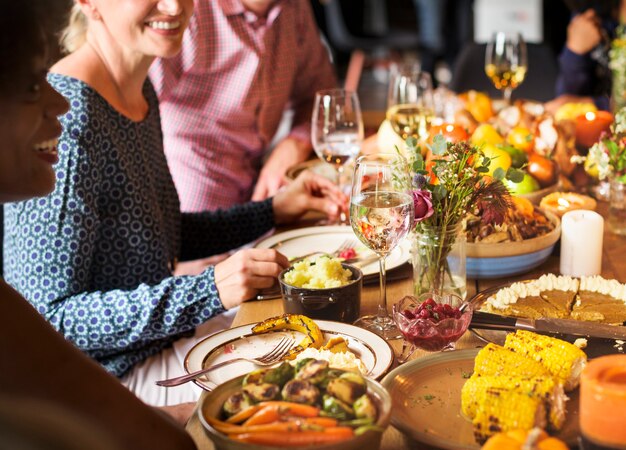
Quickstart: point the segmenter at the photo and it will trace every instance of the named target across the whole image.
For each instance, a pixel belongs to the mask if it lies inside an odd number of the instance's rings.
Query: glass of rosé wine
[[[387,310],[386,291],[386,274],[385,261],[388,254],[401,242],[411,229],[414,221],[414,203],[410,188],[410,179],[407,161],[399,155],[381,153],[362,156],[357,159],[353,178],[350,205],[350,223],[355,234],[361,242],[378,256],[380,269],[380,295],[376,314],[363,316],[354,323],[389,339],[401,338],[400,333]]]

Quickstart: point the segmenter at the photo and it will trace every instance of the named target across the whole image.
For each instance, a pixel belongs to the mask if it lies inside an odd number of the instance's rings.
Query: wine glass
[[[320,159],[333,166],[337,175],[336,180],[338,188],[343,191],[342,184],[342,176],[344,169],[344,165],[353,160],[359,154],[364,133],[363,124],[359,100],[356,93],[342,89],[330,89],[316,92],[315,100],[312,117],[311,138],[315,152]],[[342,222],[347,220],[342,213]]]
[[[410,180],[408,163],[402,156],[391,154],[374,154],[358,157],[356,164],[352,184],[350,207],[350,223],[356,235],[363,244],[376,253],[379,258],[380,272],[380,296],[376,314],[359,318],[354,324],[375,332],[385,338],[397,338],[402,337],[387,310],[386,291],[386,276],[385,261],[386,257],[408,233],[412,226],[414,217],[413,197],[410,191]]]
[[[524,80],[527,70],[527,52],[526,45],[521,35],[517,33],[496,32],[486,47],[485,64],[485,72],[497,89],[503,91],[505,102],[510,103],[512,91],[520,85]]]
[[[386,117],[395,132],[404,140],[412,136],[419,140],[427,140],[431,123],[434,118],[434,100],[431,76],[426,72],[421,72],[418,66],[414,64],[397,66],[391,73]]]

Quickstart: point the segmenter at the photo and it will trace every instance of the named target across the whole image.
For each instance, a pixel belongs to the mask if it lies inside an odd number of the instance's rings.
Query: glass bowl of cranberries
[[[408,359],[416,348],[431,351],[449,350],[454,349],[455,342],[464,334],[470,323],[472,315],[472,309],[470,304],[462,300],[459,296],[449,293],[440,294],[432,293],[425,293],[418,298],[411,296],[406,296],[393,306],[393,318],[404,338],[403,352],[398,359],[401,364]]]

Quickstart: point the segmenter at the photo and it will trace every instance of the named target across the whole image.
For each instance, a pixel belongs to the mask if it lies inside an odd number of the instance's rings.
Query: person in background
[[[568,1],[570,7],[575,13],[568,26],[566,43],[559,57],[559,74],[556,86],[556,98],[546,104],[546,109],[553,113],[562,105],[566,103],[594,103],[599,109],[610,110],[611,82],[611,72],[609,66],[609,56],[608,52],[618,24],[626,18],[626,2],[619,0],[605,0],[603,1]]]
[[[75,345],[104,366],[145,402],[154,405],[170,405],[196,400],[201,390],[192,383],[167,389],[155,386],[154,381],[181,374],[186,353],[201,337],[230,325],[233,308],[274,283],[278,273],[289,265],[286,257],[272,249],[244,249],[195,276],[171,276],[177,259],[196,258],[225,251],[256,239],[277,224],[291,222],[312,208],[336,218],[347,199],[330,181],[306,171],[272,198],[215,212],[180,213],[178,197],[164,156],[158,101],[147,74],[153,59],[177,55],[193,9],[192,0],[76,0],[65,39],[82,40],[82,45],[53,66],[47,80],[70,102],[70,111],[60,118],[64,128],[56,150],[47,157],[57,159],[57,187],[48,197],[12,204],[5,212],[5,279],[23,294],[50,323]]]
[[[195,10],[180,53],[173,58],[157,59],[150,70],[150,76],[159,97],[163,126],[165,154],[181,201],[182,212],[193,212],[223,208],[253,200],[263,200],[275,194],[285,182],[285,174],[288,168],[307,159],[312,149],[310,141],[310,119],[316,90],[336,87],[336,80],[327,49],[322,44],[309,2],[305,0],[195,0]],[[269,146],[287,109],[292,111],[291,124],[286,136],[279,140],[268,156]]]
[[[67,448],[61,444],[78,439],[77,427],[99,437],[106,437],[108,445],[97,448],[141,449],[172,448],[183,450],[195,448],[191,439],[183,429],[154,408],[145,405],[96,363],[77,349],[47,323],[29,303],[0,277],[0,448],[53,448]],[[52,166],[56,158],[56,141],[62,129],[57,116],[68,111],[68,103],[46,81],[55,18],[60,12],[57,8],[59,1],[41,0],[0,0],[0,123],[0,203],[20,201],[50,193],[55,187],[55,173]],[[188,404],[182,408],[166,408],[184,423],[192,411]],[[52,433],[50,423],[55,423],[56,432]],[[46,412],[55,415],[45,417]]]

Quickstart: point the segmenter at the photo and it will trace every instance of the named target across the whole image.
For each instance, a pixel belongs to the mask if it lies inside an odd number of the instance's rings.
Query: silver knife
[[[520,318],[510,317],[478,311],[474,311],[470,327],[482,329],[501,330],[509,330],[522,329],[531,331],[557,333],[578,336],[612,339],[626,340],[626,326],[613,325],[567,319],[548,318],[534,319]]]

